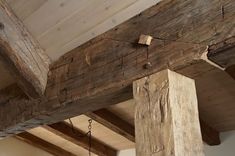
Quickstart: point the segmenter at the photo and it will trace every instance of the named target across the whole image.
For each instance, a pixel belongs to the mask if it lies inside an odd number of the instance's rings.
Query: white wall
[[[229,131],[231,132],[221,133],[221,138],[222,144],[218,146],[209,146],[205,145],[205,155],[208,156],[235,156],[235,131]],[[128,149],[130,150],[126,150],[120,151],[118,156],[135,156],[135,149]]]
[[[52,156],[52,155],[30,145],[18,140],[14,138],[6,138],[8,139],[0,140],[0,156]]]

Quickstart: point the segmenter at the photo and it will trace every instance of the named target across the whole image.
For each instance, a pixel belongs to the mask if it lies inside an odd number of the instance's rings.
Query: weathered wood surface
[[[198,107],[195,84],[193,80],[168,70],[165,70],[133,82],[134,99],[136,104],[135,121],[136,145],[136,155],[139,156],[187,156],[203,156],[203,144],[200,129]]]
[[[86,133],[74,127],[72,129],[71,125],[68,124],[64,122],[57,122],[59,123],[52,124],[48,126],[45,127],[46,129],[59,136],[77,145],[78,145],[87,150],[89,150],[89,139]],[[117,155],[117,151],[111,147],[107,145],[106,145],[93,137],[92,136],[91,143],[91,152],[100,156],[115,156]]]
[[[39,100],[12,100],[5,105],[0,106],[0,118],[5,120],[0,126],[1,131],[0,136],[6,136],[41,124],[57,122],[73,116],[100,109],[106,106],[130,99],[131,94],[131,84],[135,80],[164,69],[169,68],[176,71],[181,70],[183,74],[192,77],[197,76],[211,70],[212,67],[204,68],[205,62],[201,60],[201,55],[206,49],[208,44],[216,43],[234,34],[235,12],[235,2],[232,0],[226,0],[222,1],[216,0],[188,0],[190,1],[178,0],[172,1],[166,0],[115,28],[66,54],[51,66],[51,70],[45,96]],[[138,45],[138,41],[140,34],[147,34],[154,37],[153,41],[149,47]],[[190,70],[182,71],[186,67],[190,67],[195,64],[201,67],[194,70]],[[149,61],[152,66],[148,69],[143,68]],[[225,14],[221,15],[221,5],[224,8]],[[8,114],[7,118],[2,114]]]
[[[220,139],[220,135],[218,131],[211,127],[206,123],[202,120],[200,120],[201,133],[202,135],[203,141],[204,141],[209,145],[213,146],[214,145],[219,145],[221,143]]]
[[[19,134],[15,137],[18,139],[29,144],[30,145],[34,146],[43,150],[53,155],[58,156],[76,156],[76,155],[72,153],[67,151],[62,148],[48,142],[34,135],[27,132],[26,132]]]
[[[19,100],[23,98],[27,99],[27,97],[26,96],[16,84],[13,84],[9,86],[2,90],[0,90],[0,105],[4,105],[8,103],[11,99],[15,99],[13,100],[19,99]]]
[[[108,110],[106,109],[102,109],[92,112],[86,113],[86,117],[87,116],[99,123],[103,125],[111,130],[124,137],[133,142],[135,142],[135,137],[134,126],[121,119],[120,117],[114,114]]]
[[[49,64],[50,62],[48,57],[44,53],[44,52],[37,42],[29,33],[21,22],[12,11],[5,1],[6,0],[1,0],[0,3],[0,58],[6,67],[11,73],[15,78],[18,84],[25,92],[29,96],[34,98],[38,98],[43,95],[47,84],[47,76],[49,69]]]

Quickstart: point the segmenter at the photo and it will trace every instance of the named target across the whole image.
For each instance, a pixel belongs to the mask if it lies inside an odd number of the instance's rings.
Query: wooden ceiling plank
[[[43,150],[53,155],[58,156],[76,156],[76,155],[57,146],[42,139],[34,135],[27,132],[26,132],[19,134],[15,136],[18,139],[29,144],[30,145],[34,146]]]
[[[86,133],[74,127],[73,127],[65,122],[60,122],[46,126],[45,127],[46,129],[59,136],[77,145],[82,147],[87,150],[89,150],[90,145],[89,142],[89,138]],[[91,139],[91,152],[100,156],[116,156],[117,154],[117,150],[107,145],[106,145],[93,137]]]
[[[4,119],[0,126],[0,136],[2,137],[18,133],[19,130],[25,130],[29,127],[37,126],[43,124],[53,123],[88,112],[97,110],[132,98],[132,82],[137,79],[168,68],[175,71],[182,71],[182,74],[192,78],[211,70],[210,66],[201,59],[201,55],[205,52],[209,43],[214,42],[221,41],[229,35],[234,35],[232,30],[235,22],[235,8],[235,0],[225,0],[222,2],[219,0],[210,0],[206,1],[198,0],[191,0],[187,1],[181,0],[170,1],[166,0],[161,2],[137,16],[86,43],[63,56],[51,66],[46,92],[44,97],[38,100],[32,100],[28,101],[16,99],[12,99],[10,102],[0,106],[0,119]],[[142,34],[153,36],[152,44],[148,47],[137,44],[139,37]],[[223,4],[227,13],[222,21],[218,14],[221,14],[221,4]],[[202,65],[198,69],[194,70],[181,70],[185,68],[189,69],[194,64]],[[211,27],[216,25],[217,33],[211,32]],[[148,69],[144,68],[147,63],[151,63],[151,68]],[[205,5],[204,3],[212,4],[214,5]],[[8,119],[4,116],[8,113]]]
[[[0,22],[1,20],[0,27],[0,58],[6,67],[11,73],[14,76],[17,83],[24,91],[27,95],[33,98],[37,98],[41,97],[44,93],[46,87],[47,81],[47,76],[49,69],[49,65],[50,61],[36,40],[32,37],[23,24],[16,16],[5,1],[5,0],[0,1]]]
[[[87,116],[99,123],[103,125],[111,130],[124,137],[133,142],[135,142],[135,137],[134,126],[128,123],[113,113],[106,109],[102,109],[92,112],[86,113],[86,117]]]

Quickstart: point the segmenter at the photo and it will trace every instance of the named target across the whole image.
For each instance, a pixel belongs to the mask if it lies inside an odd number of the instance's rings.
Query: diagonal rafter
[[[47,80],[47,75],[49,71],[49,65],[50,61],[48,57],[38,43],[31,35],[24,26],[22,22],[18,19],[14,13],[10,8],[5,0],[1,0],[0,3],[0,59],[4,64],[6,69],[8,69],[15,79],[17,83],[24,91],[27,95],[33,98],[38,98],[43,95],[46,88]]]

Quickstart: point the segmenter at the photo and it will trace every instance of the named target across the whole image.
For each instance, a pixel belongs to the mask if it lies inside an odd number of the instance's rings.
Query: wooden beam
[[[16,16],[4,0],[0,0],[0,5],[0,58],[6,67],[11,73],[14,76],[17,83],[24,91],[27,95],[33,98],[37,98],[41,97],[44,93],[46,87],[47,81],[47,74],[49,70],[49,64],[50,62],[48,58],[44,53],[44,52],[37,42],[30,34],[19,19]]]
[[[113,113],[106,109],[100,109],[100,110],[92,112],[86,113],[87,116],[106,127],[120,135],[124,137],[133,142],[135,142],[135,131],[134,126],[128,123]],[[219,133],[218,131],[211,127],[206,123],[202,120],[200,119],[201,130],[202,136],[202,140],[207,144],[211,146],[218,145],[221,143]]]
[[[86,134],[82,131],[78,129],[73,127],[73,128],[68,124],[64,122],[61,122],[53,124],[45,127],[46,129],[59,136],[73,143],[82,147],[87,150],[89,150],[89,139]],[[92,136],[91,143],[91,152],[100,156],[115,156],[117,155],[117,151],[111,147],[108,146],[93,137]]]
[[[235,79],[235,65],[232,65],[228,67],[224,70],[234,79]]]
[[[210,60],[217,64],[223,68],[224,68],[227,73],[235,79],[235,36],[228,38],[225,40],[221,42],[214,44],[210,46],[209,46],[208,50],[208,54],[207,55],[209,60]]]
[[[204,143],[205,141],[208,145],[215,146],[213,145],[218,145],[222,142],[220,140],[220,136],[219,132],[210,126],[202,120],[200,119],[201,132]]]
[[[19,134],[15,137],[18,139],[29,144],[30,145],[34,146],[43,150],[53,155],[58,156],[76,156],[76,155],[63,149],[62,148],[48,142],[34,135],[27,132],[25,132],[20,134]]]
[[[133,142],[135,142],[135,135],[134,126],[128,123],[119,117],[108,110],[106,109],[102,109],[92,112],[86,113],[87,116],[99,123],[103,125],[111,130],[124,137]]]
[[[165,0],[124,23],[101,35],[63,56],[51,66],[51,71],[49,75],[45,96],[40,99],[34,100],[26,100],[12,99],[7,103],[0,106],[0,118],[3,121],[0,126],[0,136],[3,137],[42,124],[54,123],[75,116],[100,109],[129,99],[132,97],[132,82],[137,79],[168,68],[172,70],[177,71],[191,78],[207,72],[214,68],[201,59],[202,54],[205,52],[209,43],[218,42],[235,33],[233,29],[235,21],[235,4],[234,0],[209,0],[205,1],[201,0],[173,0]],[[140,34],[144,34],[154,37],[150,46],[139,45],[138,41]],[[221,5],[226,12],[223,16],[219,16],[221,13]],[[145,68],[147,64],[151,64],[150,68]],[[191,69],[192,66],[201,68]],[[7,119],[5,114],[8,114]]]
[[[221,42],[217,43],[210,46],[209,46],[208,50],[208,54],[207,55],[210,60],[224,68],[226,68],[230,66],[235,64],[235,36],[231,37],[226,39]]]
[[[193,80],[176,73],[168,70],[165,70],[149,76],[136,81],[133,84],[134,99],[136,104],[135,121],[136,145],[136,156],[150,155],[161,156],[165,155],[178,156],[186,155],[201,156],[203,155],[203,144],[200,129],[198,108],[195,84]]]

